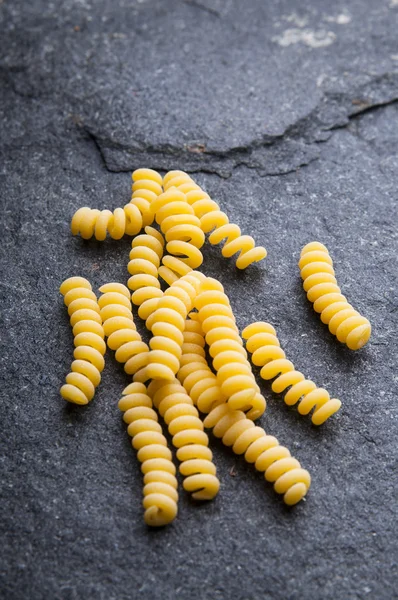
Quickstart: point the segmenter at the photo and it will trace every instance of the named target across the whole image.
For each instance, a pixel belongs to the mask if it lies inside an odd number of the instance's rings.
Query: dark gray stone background
[[[66,0],[62,2],[1,0],[1,228],[2,410],[1,597],[7,599],[225,599],[390,599],[397,596],[396,497],[397,376],[398,172],[398,0],[309,1],[167,0]],[[116,404],[128,379],[110,354],[95,400],[85,409],[64,404],[58,393],[72,360],[72,333],[58,288],[64,278],[75,275],[87,276],[95,288],[112,280],[125,282],[130,241],[85,242],[69,234],[70,217],[80,205],[115,208],[129,201],[131,170],[142,167],[188,169],[239,226],[269,250],[267,261],[241,272],[206,243],[203,271],[220,278],[230,297],[240,327],[260,318],[274,323],[289,358],[306,374],[344,402],[340,414],[318,429],[262,384],[269,408],[260,423],[293,452],[314,478],[306,501],[289,510],[258,473],[212,438],[222,488],[216,501],[196,507],[181,491],[179,517],[169,528],[150,532],[143,523],[141,473]],[[353,353],[337,343],[306,301],[297,266],[300,248],[314,238],[328,245],[340,284],[349,299],[373,324],[372,341],[361,352]]]

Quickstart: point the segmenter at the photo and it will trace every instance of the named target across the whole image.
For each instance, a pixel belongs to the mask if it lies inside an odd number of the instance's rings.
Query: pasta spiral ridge
[[[268,380],[274,379],[271,389],[276,393],[283,393],[289,388],[283,399],[287,405],[292,406],[298,403],[298,412],[302,415],[307,415],[313,410],[311,419],[314,425],[321,425],[341,408],[341,401],[330,397],[329,393],[323,388],[318,388],[314,382],[305,378],[303,374],[296,370],[292,362],[286,359],[285,353],[281,347],[273,326],[264,322],[256,322],[245,328],[242,333],[243,338],[247,340],[246,345],[247,350],[252,354],[252,363],[262,368],[260,374],[263,379]]]
[[[157,307],[158,301],[163,295],[158,278],[158,269],[160,265],[160,261],[163,255],[164,241],[162,234],[152,227],[148,226],[145,229],[145,234],[138,235],[133,240],[129,258],[128,269],[131,276],[127,284],[132,293],[131,299],[134,304],[139,306],[138,313],[143,320],[147,319]]]
[[[128,433],[132,438],[132,445],[137,452],[138,459],[141,463],[141,470],[144,476],[143,501],[144,511],[144,519],[147,525],[157,527],[166,525],[172,522],[178,514],[177,503],[178,499],[176,473],[176,469],[172,461],[172,455],[169,449],[156,413],[153,409],[152,401],[144,384],[136,382],[130,384],[123,390],[121,399],[118,404],[120,410],[124,412],[123,418],[128,426]]]
[[[313,304],[314,310],[320,314],[322,322],[328,325],[330,331],[341,343],[345,343],[350,350],[357,350],[363,347],[369,340],[371,333],[371,323],[350,305],[337,283],[333,266],[333,262],[326,247],[318,242],[311,242],[302,249],[299,264],[304,289],[307,293],[308,300]]]
[[[182,355],[180,361],[180,368],[178,372],[178,378],[180,382],[184,387],[194,403],[202,413],[208,414],[214,407],[226,402],[227,398],[222,392],[216,376],[208,365],[205,352],[205,341],[200,322],[192,319],[187,319],[183,336]]]
[[[159,300],[156,310],[147,318],[146,325],[153,335],[150,341],[150,351],[148,360],[147,373],[148,378],[157,379],[174,380],[180,365],[181,350],[183,342],[183,333],[188,312],[192,309],[196,295],[205,276],[195,270],[175,282],[164,292],[163,297]]]
[[[311,477],[307,470],[303,469],[297,459],[293,458],[287,448],[280,445],[276,438],[267,434],[262,427],[257,426],[240,411],[230,409],[227,404],[223,404],[213,409],[204,421],[204,427],[213,429],[213,434],[222,440],[226,446],[232,446],[233,451],[239,455],[243,454],[246,461],[253,464],[258,471],[263,472],[266,480],[273,483],[275,492],[283,495],[284,502],[288,505],[293,505],[299,502],[307,493],[311,483]]]
[[[106,347],[104,340],[104,330],[96,295],[92,290],[91,284],[83,277],[72,277],[65,280],[60,287],[60,292],[64,297],[64,302],[67,306],[74,337],[74,360],[71,365],[71,371],[66,377],[66,383],[60,389],[61,396],[69,402],[85,406],[93,398],[95,391],[101,380],[101,373],[105,365],[104,358]]]
[[[134,381],[142,382],[146,380],[145,368],[148,362],[149,350],[147,344],[143,342],[139,333],[137,332],[131,309],[130,294],[128,289],[123,284],[117,283],[109,283],[104,285],[100,289],[101,295],[98,301],[104,325],[104,331],[107,338],[107,343],[109,348],[115,351],[115,357],[117,361],[124,364],[124,369],[127,374],[134,376]]]
[[[184,477],[183,486],[186,491],[192,493],[192,497],[196,500],[211,500],[218,494],[220,484],[216,474],[216,468],[212,460],[212,453],[209,447],[209,440],[197,410],[193,405],[192,400],[176,378],[171,381],[152,381],[148,387],[148,391],[152,396],[154,405],[166,422],[173,444],[177,449],[177,457],[181,464],[179,468],[180,472]]]
[[[186,199],[193,209],[196,216],[200,219],[201,227],[204,233],[208,233],[212,232],[209,237],[209,241],[212,245],[216,245],[225,240],[222,250],[222,256],[229,258],[239,252],[236,262],[236,267],[240,269],[245,269],[251,264],[259,261],[263,259],[267,256],[267,252],[265,248],[260,246],[256,246],[255,241],[251,236],[245,235],[241,235],[241,231],[237,224],[230,224],[228,216],[220,209],[218,204],[211,199],[209,195],[202,190],[193,180],[188,174],[182,171],[171,171],[163,178],[163,184],[165,190],[175,187],[186,195]]]
[[[255,379],[242,342],[228,298],[224,292],[223,287],[216,279],[206,278],[195,301],[195,307],[198,311],[198,316],[206,341],[209,346],[209,352],[213,359],[213,366],[217,373],[217,379],[223,393],[227,399],[227,403],[231,409],[242,410],[247,413],[248,418],[255,420],[265,412],[266,402],[260,391]]]
[[[151,224],[154,219],[154,212],[150,204],[162,193],[162,178],[157,172],[150,169],[138,169],[132,174],[133,182],[133,192],[131,201],[122,208],[118,207],[114,211],[93,209],[87,207],[83,207],[77,210],[72,218],[71,229],[73,235],[80,234],[83,239],[89,239],[93,237],[101,242],[106,239],[107,233],[115,240],[121,239],[125,234],[134,236],[144,227]]]
[[[200,250],[204,242],[204,234],[201,228],[200,220],[195,216],[193,208],[188,204],[185,194],[173,187],[170,187],[154,201],[153,205],[156,221],[160,226],[167,242],[166,250],[169,254],[163,257],[161,266],[158,274],[170,285],[180,277],[187,274],[201,265],[203,261],[203,256]]]

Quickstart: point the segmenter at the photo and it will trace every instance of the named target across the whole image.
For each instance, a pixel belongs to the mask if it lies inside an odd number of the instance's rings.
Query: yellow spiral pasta
[[[131,310],[130,293],[126,286],[119,283],[110,283],[103,285],[100,289],[101,295],[98,301],[100,308],[100,313],[103,321],[105,334],[107,338],[107,343],[109,348],[115,351],[115,357],[117,361],[124,364],[124,369],[127,374],[134,375],[134,380],[139,382],[146,381],[146,377],[145,368],[148,362],[149,350],[148,346],[142,340],[140,335],[136,330],[136,328]]]
[[[135,237],[132,242],[132,248],[130,252],[130,260],[128,264],[128,270],[131,276],[128,281],[128,286],[132,293],[131,299],[134,304],[139,306],[138,314],[145,321],[156,308],[159,300],[163,295],[158,278],[158,270],[163,253],[164,241],[162,234],[152,227],[147,226],[144,234]]]
[[[71,222],[71,230],[73,235],[80,234],[83,239],[89,239],[94,236],[97,240],[104,241],[108,232],[112,239],[121,239],[124,234],[135,235],[144,227],[151,224],[154,218],[154,212],[150,204],[162,193],[162,178],[157,172],[150,169],[138,169],[133,174],[133,192],[131,201],[122,208],[117,208],[113,211],[93,209],[86,207],[79,208],[74,215]]]
[[[124,412],[123,419],[128,425],[128,432],[132,439],[132,445],[137,451],[138,460],[142,463],[141,470],[144,475],[143,504],[145,510],[144,518],[147,525],[156,527],[166,525],[172,522],[176,517],[178,496],[177,491],[176,469],[172,461],[172,455],[159,423],[157,415],[153,408],[152,401],[144,384],[135,381],[123,390],[123,395],[118,404],[120,410]]]
[[[147,369],[147,378],[173,380],[180,366],[181,349],[183,341],[183,333],[188,312],[192,309],[196,295],[205,276],[194,270],[171,285],[158,302],[157,309],[147,318],[146,325],[153,335],[150,341],[150,350]]]
[[[228,298],[224,293],[222,285],[214,279],[207,278],[202,284],[200,292],[195,299],[195,307],[198,311],[198,316],[206,341],[209,346],[209,352],[213,359],[213,366],[217,373],[218,382],[230,408],[245,411],[250,419],[256,419],[264,413],[266,406],[266,402],[260,391],[255,379],[242,342]]]
[[[182,355],[180,361],[180,368],[178,372],[178,378],[195,404],[201,412],[207,414],[216,406],[226,402],[227,398],[222,392],[216,376],[209,367],[206,358],[205,349],[205,341],[200,322],[187,318],[183,335]]]
[[[219,205],[210,198],[192,179],[189,175],[182,171],[171,171],[163,178],[163,184],[165,191],[169,190],[171,187],[175,187],[186,195],[186,199],[193,209],[195,215],[200,219],[201,227],[204,233],[208,233],[214,230],[209,237],[209,242],[213,245],[219,244],[221,241],[226,240],[222,249],[222,255],[228,258],[239,252],[236,262],[237,268],[244,269],[254,262],[260,261],[267,256],[267,252],[265,248],[260,246],[256,246],[253,237],[246,235],[241,235],[241,230],[237,225],[229,223],[229,219],[225,213],[221,211]]]
[[[307,293],[307,297],[313,305],[316,312],[321,313],[321,319],[323,323],[327,324],[331,333],[336,336],[339,341],[346,344],[352,350],[358,350],[367,343],[371,334],[371,323],[350,305],[337,284],[332,260],[326,247],[318,242],[311,242],[302,249],[299,264],[304,289]]]
[[[167,241],[166,250],[169,254],[163,257],[162,264],[159,270],[159,275],[170,285],[180,277],[199,267],[203,261],[203,256],[200,250],[205,240],[200,221],[194,214],[193,208],[188,204],[185,195],[174,187],[170,187],[167,191],[156,198],[152,205],[157,223],[161,226],[161,230]]]
[[[82,277],[72,277],[65,280],[60,287],[60,292],[64,297],[64,302],[67,307],[71,325],[73,330],[75,348],[74,353],[74,360],[71,366],[71,371],[66,378],[66,383],[60,389],[61,396],[69,402],[85,406],[93,398],[95,391],[101,380],[101,373],[104,367],[104,356],[106,348],[104,340],[104,331],[97,298],[93,291],[90,283]]]
[[[138,452],[138,458],[142,464],[142,471],[144,475],[144,494],[145,522],[151,526],[162,526],[171,522],[177,514],[177,484],[172,456],[152,405],[152,401],[142,381],[146,380],[145,369],[149,353],[149,347],[143,343],[134,323],[132,315],[129,290],[123,285],[118,283],[109,283],[100,288],[102,295],[99,300],[104,323],[104,329],[109,348],[116,351],[115,356],[118,361],[125,364],[125,371],[133,376],[133,382],[123,392],[123,397],[119,402],[119,407],[124,413],[124,421],[129,425],[128,432],[132,437],[132,445]]]
[[[169,381],[152,381],[147,389],[153,398],[153,403],[168,426],[169,433],[172,437],[172,443],[177,449],[177,457],[181,464],[179,470],[184,477],[183,486],[186,491],[192,493],[192,497],[196,500],[211,500],[218,494],[220,484],[216,474],[216,468],[212,460],[212,453],[209,447],[208,437],[204,430],[203,424],[191,399],[184,388],[176,379]]]
[[[325,422],[328,418],[339,410],[341,406],[340,400],[330,397],[329,393],[323,388],[318,388],[314,382],[305,378],[303,374],[296,370],[292,362],[286,359],[285,353],[282,349],[273,326],[264,322],[256,322],[245,328],[242,333],[243,338],[247,340],[246,345],[247,350],[252,354],[252,363],[262,367],[260,374],[263,379],[268,380],[274,379],[271,389],[276,393],[283,393],[289,388],[284,397],[285,403],[290,406],[294,405],[298,402],[298,412],[302,415],[308,415],[313,409],[312,420],[313,425],[319,425]]]
[[[233,451],[239,455],[243,454],[247,462],[253,464],[258,471],[263,472],[266,480],[273,483],[275,492],[283,495],[284,502],[288,505],[293,505],[299,502],[307,493],[311,483],[311,477],[307,470],[303,469],[298,460],[292,457],[288,449],[280,445],[276,438],[267,434],[262,427],[257,426],[240,411],[230,409],[227,404],[223,404],[213,409],[204,421],[204,427],[213,429],[213,434],[222,440],[226,446],[232,446]]]

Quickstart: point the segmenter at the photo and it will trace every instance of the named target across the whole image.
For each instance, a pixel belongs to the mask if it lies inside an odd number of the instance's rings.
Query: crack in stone
[[[297,168],[305,166],[318,159],[319,154],[313,145],[305,143],[301,140],[289,139],[285,133],[277,136],[265,136],[262,142],[257,140],[244,147],[232,148],[224,152],[205,150],[199,154],[191,152],[185,147],[166,145],[153,146],[147,145],[137,146],[133,148],[117,142],[95,132],[90,126],[83,124],[83,128],[90,140],[94,142],[104,164],[108,171],[118,173],[131,171],[133,162],[149,161],[154,169],[167,170],[175,167],[176,163],[182,163],[187,172],[205,172],[218,175],[224,178],[228,178],[236,167],[243,166],[258,170],[260,174],[274,176],[295,172]],[[279,152],[279,163],[264,169],[265,160],[262,154],[270,153],[271,149],[274,154]],[[285,168],[282,164],[283,154],[294,154],[299,148],[304,156],[295,160],[292,155]]]
[[[183,164],[186,171],[192,173],[205,173],[214,174],[227,179],[236,168],[243,166],[252,169],[257,170],[260,176],[280,176],[293,173],[319,159],[318,145],[327,142],[335,131],[347,128],[351,122],[371,112],[377,111],[398,103],[398,97],[387,101],[363,105],[361,109],[348,116],[344,122],[337,123],[327,127],[320,127],[315,135],[310,135],[303,123],[311,120],[310,115],[285,130],[282,134],[275,136],[265,135],[262,140],[256,140],[244,147],[232,148],[224,152],[203,150],[198,155],[184,147],[167,145],[161,146],[153,146],[149,145],[133,148],[126,146],[95,133],[91,127],[83,124],[81,126],[87,136],[94,144],[106,169],[110,172],[118,173],[131,171],[133,163],[149,161],[153,167],[162,170],[174,168],[177,163]],[[271,150],[281,153],[290,149],[293,154],[296,149],[295,144],[300,145],[305,155],[291,164],[284,167],[280,164],[265,168],[260,156],[255,154],[264,154]],[[118,153],[131,158],[126,165],[119,162],[114,156]],[[309,137],[308,143],[303,141],[304,137]],[[211,162],[212,158],[216,161],[213,166]],[[123,163],[127,162],[125,157]]]
[[[91,133],[91,131],[87,128],[83,126],[82,128],[84,132],[88,138],[94,145],[94,146],[98,152],[101,159],[101,161],[106,170],[110,172],[116,172],[108,168],[107,162],[103,153],[101,146],[98,141],[97,137]],[[82,126],[80,125],[78,124],[78,126]]]
[[[398,78],[395,73],[385,73],[370,80],[359,89],[343,93],[330,92],[323,95],[311,111],[287,127],[282,133],[275,135],[265,134],[243,146],[238,146],[223,150],[207,150],[204,144],[191,144],[176,146],[170,144],[154,145],[136,142],[134,146],[112,140],[105,134],[95,132],[95,124],[83,124],[84,129],[95,143],[107,169],[112,172],[127,172],[132,170],[136,164],[146,162],[156,169],[163,170],[175,169],[177,165],[191,173],[199,172],[215,174],[227,179],[236,168],[242,166],[257,170],[260,176],[277,176],[295,172],[299,168],[307,166],[319,158],[319,145],[329,140],[335,130],[347,128],[352,121],[369,112],[381,109],[398,102]],[[382,91],[385,98],[380,98]]]
[[[332,132],[337,130],[346,128],[349,124],[349,123],[362,116],[369,113],[374,112],[392,105],[398,104],[398,97],[384,102],[380,102],[372,104],[363,104],[363,108],[348,116],[348,122],[344,124],[338,124],[329,128],[326,130]]]
[[[200,3],[195,0],[183,0],[184,3],[188,5],[199,9],[210,14],[219,18],[221,17],[220,13],[216,10]]]
[[[161,144],[155,145],[137,141],[133,144],[111,139],[106,132],[97,131],[95,121],[88,122],[79,117],[74,122],[94,145],[106,170],[113,173],[131,172],[136,165],[145,163],[156,169],[169,170],[178,166],[191,173],[203,172],[217,175],[223,178],[228,178],[236,168],[243,166],[257,170],[259,176],[279,176],[295,172],[317,160],[320,156],[319,145],[327,141],[335,131],[348,127],[352,121],[370,112],[385,108],[398,102],[398,77],[396,73],[384,73],[368,81],[358,89],[338,93],[333,91],[325,92],[319,99],[315,107],[279,134],[274,135],[264,134],[246,144],[221,150],[207,149],[204,143],[188,143],[184,145]],[[42,94],[27,93],[20,90],[13,75],[17,76],[26,69],[21,64],[7,67],[0,66],[0,74],[2,79],[17,96],[30,99],[42,97]],[[73,99],[69,99],[72,106]]]

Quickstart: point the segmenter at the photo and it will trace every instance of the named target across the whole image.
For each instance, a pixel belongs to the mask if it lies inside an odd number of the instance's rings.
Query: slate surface
[[[396,498],[397,375],[398,171],[398,2],[394,0],[240,2],[236,0],[137,1],[69,0],[58,2],[2,0],[0,4],[1,34],[1,303],[2,425],[1,596],[7,599],[205,599],[390,599],[397,596]],[[205,247],[204,272],[221,278],[242,327],[255,319],[269,320],[276,326],[284,348],[297,367],[344,402],[340,414],[318,430],[264,386],[269,409],[260,421],[310,470],[314,482],[306,501],[288,510],[263,478],[217,441],[212,441],[222,488],[216,501],[197,507],[181,492],[179,519],[167,529],[149,532],[142,520],[140,471],[116,404],[127,379],[110,355],[95,399],[86,409],[67,406],[57,392],[71,363],[72,336],[58,288],[64,278],[76,274],[88,277],[95,288],[111,280],[125,282],[129,240],[86,243],[69,235],[69,219],[80,205],[115,208],[129,200],[130,170],[141,166],[188,169],[243,229],[269,250],[267,261],[238,274],[231,261],[222,260],[219,248]],[[372,343],[356,354],[336,343],[305,300],[296,264],[301,246],[315,238],[328,245],[340,283],[352,303],[372,321]]]

